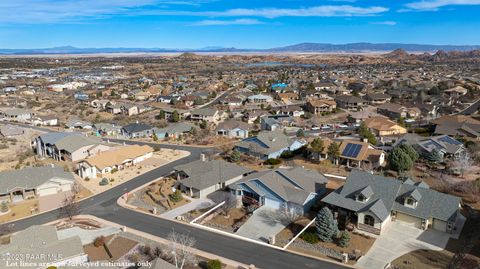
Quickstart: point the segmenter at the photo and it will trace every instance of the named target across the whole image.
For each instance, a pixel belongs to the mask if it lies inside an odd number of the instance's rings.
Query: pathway
[[[202,209],[210,207],[216,204],[211,200],[206,198],[200,199],[187,198],[191,201],[191,202],[180,207],[171,210],[164,213],[160,214],[161,217],[168,219],[174,219],[178,216],[180,216],[196,209]]]

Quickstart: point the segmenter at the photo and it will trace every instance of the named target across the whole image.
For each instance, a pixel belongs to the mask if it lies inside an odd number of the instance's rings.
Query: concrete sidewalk
[[[180,216],[196,209],[202,209],[210,207],[215,205],[215,204],[212,200],[208,199],[199,199],[187,198],[192,201],[191,202],[180,207],[171,210],[161,214],[158,216],[168,219],[174,219],[178,216]]]
[[[57,231],[57,235],[59,239],[63,239],[75,236],[79,236],[83,245],[89,244],[93,242],[94,242],[95,238],[99,237],[100,236],[104,236],[106,237],[120,232],[121,230],[119,228],[113,227],[106,227],[98,229],[92,230],[88,230],[82,229],[78,227],[72,227],[74,228],[69,228]]]

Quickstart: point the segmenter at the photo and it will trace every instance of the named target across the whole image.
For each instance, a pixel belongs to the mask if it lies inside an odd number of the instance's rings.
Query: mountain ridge
[[[112,53],[171,53],[194,52],[208,52],[212,53],[219,52],[257,52],[274,53],[285,52],[336,53],[340,52],[347,53],[376,52],[388,52],[397,50],[401,50],[412,53],[435,53],[439,51],[443,51],[447,52],[454,51],[467,51],[480,50],[480,45],[442,45],[420,44],[396,43],[373,43],[363,42],[340,44],[305,42],[286,46],[277,47],[265,49],[247,49],[243,48],[212,46],[196,49],[181,49],[159,48],[131,48],[127,47],[101,48],[80,48],[72,46],[61,46],[49,48],[25,49],[0,49],[0,54],[4,55],[53,54],[89,54]]]

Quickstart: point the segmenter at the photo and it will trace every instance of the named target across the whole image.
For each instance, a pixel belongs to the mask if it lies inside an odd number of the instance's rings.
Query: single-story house
[[[392,136],[399,135],[407,133],[407,129],[392,121],[386,118],[382,117],[371,117],[373,118],[368,118],[363,121],[365,125],[372,133],[378,137]]]
[[[232,120],[228,120],[223,122],[220,122],[216,129],[217,135],[222,136],[224,136],[232,138],[246,138],[249,136],[249,132],[251,128],[251,126],[247,123],[240,121]]]
[[[191,111],[190,120],[195,121],[204,121],[212,123],[218,123],[218,122],[223,120],[224,119],[228,116],[224,111],[220,111],[215,109],[205,108],[200,108],[202,109],[198,109]]]
[[[440,155],[442,159],[447,158],[456,159],[462,156],[465,152],[465,147],[463,143],[454,138],[447,135],[441,135],[429,137],[424,137],[417,134],[406,134],[397,140],[392,146],[393,147],[399,146],[403,144],[409,144],[418,152],[420,156],[424,156],[429,154],[433,151],[436,150]]]
[[[386,229],[391,221],[397,221],[425,230],[431,228],[443,232],[452,233],[456,228],[456,221],[460,214],[459,210],[461,201],[459,197],[441,193],[431,189],[423,182],[416,183],[409,179],[403,181],[392,178],[388,178],[357,170],[352,170],[344,185],[322,199],[335,213],[340,222],[350,222],[356,225],[357,229],[380,235]]]
[[[468,116],[460,115],[456,115],[450,116],[443,116],[431,122],[435,125],[435,134],[443,135],[467,137],[476,139],[480,139],[480,121]]]
[[[32,197],[44,196],[71,191],[75,181],[72,173],[66,172],[60,167],[45,166],[43,167],[29,167],[17,170],[0,172],[0,202],[5,201],[12,203],[19,202]]]
[[[342,140],[340,144],[339,150],[340,154],[339,159],[349,167],[355,166],[360,168],[365,165],[371,165],[373,168],[385,165],[385,153],[382,149],[377,149],[368,143],[359,141],[349,140]]]
[[[69,264],[82,264],[88,262],[88,256],[85,252],[80,237],[77,235],[63,239],[59,239],[55,226],[43,225],[33,225],[22,231],[12,234],[10,238],[10,243],[3,245],[0,249],[0,256],[9,258],[0,259],[0,268],[6,268],[13,267],[30,269],[35,268],[47,268],[47,266],[38,266],[42,264],[54,264],[61,268],[66,268],[69,266],[62,266]],[[14,261],[11,255],[13,254],[23,258],[20,260]],[[17,261],[18,265],[12,265]],[[20,262],[24,263],[20,267]],[[105,268],[112,268],[107,266]]]
[[[126,137],[131,138],[137,138],[148,137],[152,136],[153,132],[153,127],[147,124],[141,123],[131,123],[121,128],[121,134]]]
[[[38,116],[39,115],[35,116],[31,120],[33,124],[39,126],[57,126],[58,124],[58,117],[52,115]]]
[[[27,122],[31,120],[35,113],[30,110],[19,108],[3,108],[1,109],[0,110],[0,118],[3,118],[9,121]]]
[[[325,191],[328,179],[316,171],[304,169],[300,167],[290,168],[291,169],[281,168],[270,170],[266,170],[253,173],[243,178],[239,181],[229,187],[238,200],[243,202],[243,204],[254,204],[260,206],[265,206],[274,209],[280,209],[286,207],[291,207],[299,209],[303,213],[308,212],[310,208]]]
[[[177,166],[174,167],[176,177],[179,182],[180,188],[182,191],[193,197],[204,198],[208,195],[218,190],[223,189],[237,181],[252,172],[250,169],[231,163],[221,160],[206,161],[202,155],[203,159],[186,164]]]
[[[306,140],[298,139],[292,139],[287,136],[281,132],[275,132],[261,131],[257,136],[246,138],[239,142],[235,144],[235,149],[242,153],[257,157],[261,159],[265,160],[273,158],[278,158],[283,152],[292,151],[299,149],[307,144]]]
[[[292,116],[286,115],[278,114],[276,115],[266,115],[261,117],[260,120],[261,129],[263,130],[272,131],[277,131],[284,128],[285,127],[291,126],[292,124],[295,120]]]
[[[160,139],[169,138],[177,138],[181,136],[181,135],[188,134],[194,127],[194,125],[190,123],[186,122],[179,122],[177,123],[173,123],[163,128],[154,128],[153,131],[155,133],[156,137]]]
[[[96,178],[98,174],[102,175],[116,171],[125,169],[127,167],[133,166],[140,162],[152,157],[154,149],[146,145],[129,145],[127,146],[122,146],[106,151],[101,152],[92,157],[85,159],[78,164],[78,175],[83,178]]]
[[[273,102],[273,97],[268,95],[260,94],[256,94],[258,95],[252,95],[247,98],[248,102],[253,103],[268,103]]]
[[[66,128],[71,129],[84,129],[89,130],[93,128],[92,125],[92,123],[88,122],[78,119],[71,119],[65,124]]]
[[[388,117],[395,120],[401,118],[416,118],[420,116],[421,112],[419,108],[413,107],[409,107],[403,106],[399,104],[393,103],[386,103],[377,107],[377,111],[378,113]]]
[[[97,134],[98,135],[102,136],[107,135],[111,135],[113,136],[121,133],[121,126],[111,123],[96,123],[93,125],[93,129]]]

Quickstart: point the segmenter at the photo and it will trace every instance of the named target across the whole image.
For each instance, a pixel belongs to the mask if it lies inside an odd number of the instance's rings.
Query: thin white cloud
[[[442,7],[448,6],[471,5],[480,5],[480,0],[424,0],[422,1],[421,1],[409,3],[405,5],[409,9],[404,9],[398,10],[402,12],[409,11],[433,11],[437,10]]]
[[[237,25],[254,25],[263,24],[263,22],[256,19],[237,19],[233,20],[204,20],[190,24],[193,26],[218,26]]]
[[[370,24],[381,25],[395,26],[398,23],[394,21],[380,21],[378,22],[370,22]]]
[[[147,11],[147,14],[154,15],[168,15],[177,16],[181,15],[188,16],[225,17],[260,17],[267,18],[290,17],[342,17],[365,16],[371,16],[380,14],[388,11],[388,8],[375,6],[373,7],[359,7],[348,5],[328,5],[324,6],[318,6],[305,8],[291,9],[268,8],[250,9],[233,9],[222,11],[202,11],[198,12],[186,11]]]
[[[116,15],[126,15],[133,14],[147,8],[159,8],[169,6],[197,6],[203,3],[211,2],[217,0],[0,0],[0,23],[24,23],[31,24],[65,22],[76,22],[89,19],[99,19]]]
[[[0,23],[24,23],[28,24],[51,23],[75,23],[98,19],[108,18],[114,16],[140,16],[144,15],[161,16],[193,16],[214,18],[229,17],[252,17],[267,18],[290,17],[338,17],[371,16],[380,14],[388,11],[388,8],[378,6],[366,7],[362,7],[350,5],[326,5],[301,8],[263,8],[249,9],[243,8],[215,11],[198,11],[190,10],[166,9],[171,5],[195,5],[208,2],[216,1],[218,0],[41,0],[0,0]]]

